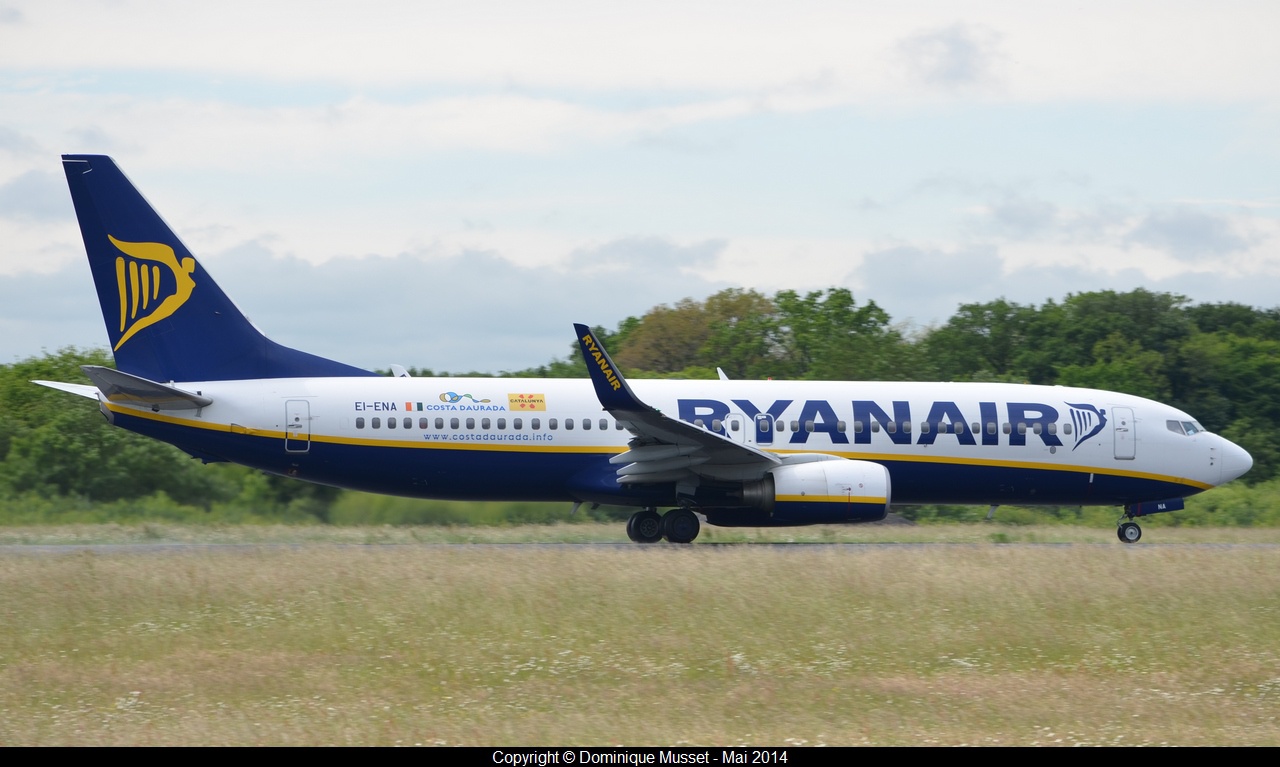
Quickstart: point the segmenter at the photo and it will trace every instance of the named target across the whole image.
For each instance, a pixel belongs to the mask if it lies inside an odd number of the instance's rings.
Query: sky
[[[610,328],[655,306],[741,287],[766,293],[850,288],[859,303],[873,301],[909,332],[943,324],[960,305],[1002,299],[1035,306],[1082,291],[1147,289],[1184,295],[1193,302],[1280,306],[1280,6],[1274,2],[749,2],[300,2],[136,2],[129,0],[0,0],[0,365],[66,347],[106,347],[106,337],[59,158],[62,153],[109,154],[258,328],[281,343],[363,367],[411,366],[451,372],[520,370],[571,354],[574,322]]]

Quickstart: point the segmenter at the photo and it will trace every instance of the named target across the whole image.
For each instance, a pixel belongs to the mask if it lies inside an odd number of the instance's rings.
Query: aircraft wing
[[[635,434],[627,451],[612,458],[611,463],[624,465],[618,470],[619,481],[625,484],[675,481],[691,472],[715,477],[763,475],[766,470],[783,462],[777,456],[736,441],[720,433],[670,417],[638,399],[591,329],[582,324],[575,324],[578,340],[597,396],[603,408]]]

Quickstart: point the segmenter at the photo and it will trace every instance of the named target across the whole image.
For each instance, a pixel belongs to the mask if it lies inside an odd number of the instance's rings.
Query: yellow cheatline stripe
[[[779,495],[774,499],[778,502],[830,503],[849,504],[853,503],[860,504],[867,504],[886,505],[888,500],[884,497],[873,497],[826,495]]]

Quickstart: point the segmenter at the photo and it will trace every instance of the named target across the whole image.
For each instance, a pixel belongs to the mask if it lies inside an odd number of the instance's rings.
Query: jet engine
[[[762,480],[745,484],[742,497],[747,505],[766,512],[772,524],[779,525],[833,522],[876,521],[886,518],[891,496],[890,475],[884,466],[870,461],[835,459],[786,464],[772,469]]]

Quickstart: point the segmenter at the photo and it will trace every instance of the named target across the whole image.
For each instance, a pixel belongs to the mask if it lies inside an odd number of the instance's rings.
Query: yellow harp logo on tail
[[[119,299],[119,330],[121,334],[112,351],[118,350],[134,335],[141,330],[171,316],[188,300],[196,284],[191,276],[195,269],[195,260],[188,256],[179,263],[174,250],[167,245],[147,242],[141,243],[124,242],[108,235],[108,240],[125,255],[116,258],[115,265]]]

